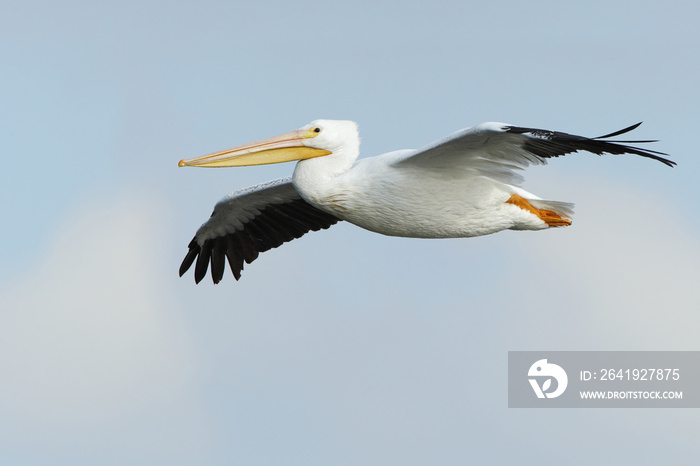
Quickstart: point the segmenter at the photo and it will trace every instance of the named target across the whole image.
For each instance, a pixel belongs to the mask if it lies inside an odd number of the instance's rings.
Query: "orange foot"
[[[505,202],[511,204],[534,214],[546,223],[548,226],[553,227],[567,226],[571,225],[571,220],[563,217],[554,211],[535,208],[528,200],[515,193]]]

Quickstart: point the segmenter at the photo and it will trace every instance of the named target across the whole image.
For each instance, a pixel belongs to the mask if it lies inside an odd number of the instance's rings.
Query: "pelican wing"
[[[411,155],[400,160],[397,164],[413,164],[424,167],[465,168],[475,169],[506,183],[519,183],[523,178],[513,170],[523,169],[531,164],[544,164],[548,158],[561,156],[578,151],[587,151],[598,155],[607,154],[632,154],[656,160],[672,167],[676,163],[663,157],[664,153],[627,145],[654,142],[650,140],[624,141],[612,141],[608,139],[628,132],[638,127],[640,123],[606,135],[593,138],[582,137],[561,132],[521,127],[492,122],[461,130],[416,151]]]
[[[212,278],[215,284],[223,278],[226,257],[236,281],[240,278],[244,262],[249,264],[257,258],[260,253],[279,246],[284,243],[300,237],[309,231],[315,231],[328,228],[340,220],[336,217],[316,208],[302,199],[292,184],[290,177],[273,181],[235,192],[227,196],[217,203],[209,220],[202,225],[189,245],[189,250],[178,271],[181,277],[195,262],[195,280],[198,284],[204,277],[210,264]]]

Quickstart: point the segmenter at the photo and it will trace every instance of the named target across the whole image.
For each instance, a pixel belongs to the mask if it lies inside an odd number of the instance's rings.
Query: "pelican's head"
[[[358,126],[354,121],[346,120],[326,120],[321,119],[313,121],[299,130],[314,131],[317,135],[315,138],[307,140],[306,144],[311,147],[328,150],[332,153],[337,153],[344,149],[350,148],[359,147],[359,135]]]
[[[357,124],[351,121],[331,120],[316,120],[295,131],[278,136],[246,144],[222,151],[192,159],[180,160],[179,166],[223,167],[257,165],[279,163],[298,160],[302,160],[324,156],[338,152],[346,148],[359,149],[359,138]]]

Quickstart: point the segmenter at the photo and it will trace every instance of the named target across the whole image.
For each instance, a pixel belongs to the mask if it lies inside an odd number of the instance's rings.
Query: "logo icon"
[[[555,398],[561,395],[566,389],[568,382],[568,378],[566,373],[563,368],[558,365],[547,362],[547,359],[542,359],[535,362],[530,368],[527,376],[536,378],[529,378],[529,381],[538,398]],[[552,383],[552,379],[556,380],[556,388],[552,391],[548,391],[551,387]],[[538,378],[543,380],[541,386],[538,381]]]

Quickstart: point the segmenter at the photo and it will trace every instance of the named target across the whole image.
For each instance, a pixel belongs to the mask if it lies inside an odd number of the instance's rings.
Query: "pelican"
[[[351,121],[316,120],[295,131],[200,157],[180,161],[178,166],[211,167],[232,167],[298,161],[291,176],[233,192],[217,203],[210,218],[197,230],[179,270],[180,277],[196,262],[194,272],[196,284],[205,277],[210,263],[213,282],[218,283],[224,277],[225,257],[236,280],[240,279],[244,264],[253,262],[259,254],[312,231],[325,229],[342,220],[383,235],[419,238],[451,238],[487,235],[503,230],[538,230],[571,225],[573,204],[542,199],[520,188],[523,177],[517,172],[527,166],[545,164],[547,159],[584,150],[596,154],[632,154],[652,159],[671,167],[676,163],[661,156],[668,154],[628,145],[657,141],[612,141],[608,139],[636,129],[640,123],[603,136],[588,138],[560,132],[522,127],[492,122],[461,130],[416,150],[401,150],[358,160],[360,141],[357,124]]]

